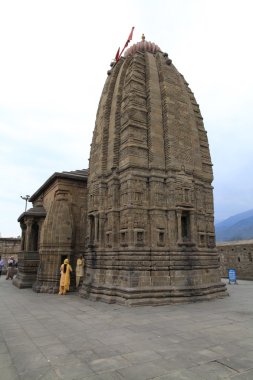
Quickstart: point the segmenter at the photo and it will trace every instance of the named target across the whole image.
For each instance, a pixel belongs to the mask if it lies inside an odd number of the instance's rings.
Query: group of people
[[[70,273],[72,272],[72,268],[70,264],[69,265],[69,260],[66,258],[60,268],[60,275],[61,273],[60,279],[59,294],[61,295],[65,295],[68,290],[69,292],[70,282]],[[80,255],[78,259],[77,259],[75,271],[76,275],[76,288],[78,289],[80,283],[84,276],[84,273],[85,261],[82,255]],[[7,263],[7,267],[6,280],[11,279],[13,279],[15,273],[15,269],[17,266],[17,264],[13,256],[12,256],[8,259]],[[2,275],[2,271],[5,266],[4,260],[3,260],[0,255],[0,276]]]
[[[68,290],[69,292],[70,282],[70,273],[72,272],[72,268],[70,264],[69,265],[69,260],[66,258],[60,268],[60,274],[61,274],[60,278],[59,295],[65,295]],[[77,259],[77,261],[75,270],[76,274],[76,288],[78,288],[80,283],[80,280],[84,278],[84,273],[85,261],[82,255]]]
[[[14,279],[13,278],[15,274],[15,268],[17,267],[17,263],[12,255],[11,255],[7,261],[7,267],[6,280],[10,279]],[[0,255],[0,277],[2,274],[2,272],[5,266],[4,260],[3,260]]]

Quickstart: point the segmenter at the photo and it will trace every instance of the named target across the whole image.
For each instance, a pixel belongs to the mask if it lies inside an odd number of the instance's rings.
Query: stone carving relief
[[[165,229],[163,228],[158,228],[157,231],[157,245],[160,246],[164,246],[165,244]]]
[[[108,209],[111,209],[113,206],[113,189],[110,187],[109,186],[107,193],[107,205]]]
[[[176,204],[180,204],[184,205],[193,206],[194,197],[194,193],[193,186],[187,181],[182,181],[184,182],[178,181],[177,181],[175,189],[175,196]]]
[[[145,227],[147,223],[147,219],[146,212],[144,211],[136,210],[133,217],[133,226],[136,228],[143,228]]]
[[[196,186],[195,189],[196,205],[196,209],[201,211],[202,210],[204,209],[204,198],[203,187],[201,186]]]
[[[120,190],[120,206],[123,207],[127,205],[128,205],[128,184],[126,180],[125,182],[121,183]]]
[[[95,184],[93,188],[93,206],[96,210],[99,206],[99,189],[97,184]]]
[[[204,233],[199,233],[199,240],[198,244],[201,248],[202,247],[206,246],[206,234]]]
[[[198,231],[200,231],[205,232],[206,230],[206,219],[204,215],[198,214],[197,217],[197,227]]]
[[[106,222],[106,230],[111,231],[113,227],[113,217],[112,213],[108,213],[107,215]]]
[[[187,125],[181,125],[177,123],[175,123],[175,124],[171,126],[173,137],[171,137],[172,141],[171,142],[172,149],[173,151],[173,155],[177,161],[186,164],[193,164],[193,147],[191,134],[188,129],[190,127]]]
[[[139,128],[134,125],[135,126],[129,126],[123,130],[121,137],[121,142],[122,144],[127,143],[139,143],[143,144],[143,141],[146,141],[147,137],[147,130],[143,128]]]
[[[128,182],[129,196],[129,200],[130,204],[135,205],[143,205],[146,200],[147,193],[146,186],[146,182],[145,182],[142,180],[129,180]]]
[[[121,210],[120,217],[120,227],[121,229],[125,229],[128,228],[128,212],[127,210],[123,210],[122,212]]]
[[[106,234],[106,246],[108,247],[112,247],[112,233],[111,231],[107,231]]]
[[[70,199],[70,195],[69,191],[61,189],[57,190],[56,189],[54,196],[56,201],[69,201]]]
[[[144,229],[136,228],[134,230],[134,242],[136,246],[144,246],[145,242],[145,231]]]
[[[213,217],[208,217],[207,220],[207,224],[206,222],[207,226],[207,229],[208,233],[214,234],[214,226]]]
[[[207,237],[208,241],[207,243],[209,248],[214,248],[215,246],[215,236],[212,234],[208,234]]]
[[[205,189],[204,198],[205,196],[204,200],[205,204],[205,211],[208,213],[213,214],[213,199],[212,190],[210,189]]]
[[[145,149],[139,146],[126,146],[120,151],[121,159],[128,158],[131,156],[133,156],[147,159],[148,157],[147,149]]]
[[[153,205],[155,206],[162,207],[166,205],[165,188],[165,187],[163,182],[151,182],[150,185],[151,200]]]
[[[128,246],[128,231],[127,229],[124,229],[120,230],[120,244],[123,248],[124,247]]]
[[[167,206],[167,207],[171,208],[171,207],[175,206],[176,198],[176,194],[175,187],[174,183],[168,183],[166,190],[167,194],[166,200]]]

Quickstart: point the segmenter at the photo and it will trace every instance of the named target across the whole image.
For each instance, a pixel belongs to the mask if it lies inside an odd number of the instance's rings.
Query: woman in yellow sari
[[[72,268],[69,263],[69,259],[65,259],[63,264],[61,265],[60,270],[61,274],[60,281],[59,294],[61,295],[65,295],[68,290],[69,292],[70,280],[70,272],[72,272]]]

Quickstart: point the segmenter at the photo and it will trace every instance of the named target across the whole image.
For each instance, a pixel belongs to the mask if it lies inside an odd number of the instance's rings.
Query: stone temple
[[[130,305],[157,305],[205,300],[226,295],[225,285],[221,282],[219,257],[215,245],[212,174],[212,167],[207,136],[198,104],[184,77],[179,73],[168,56],[156,44],[143,40],[130,47],[125,54],[109,71],[99,103],[91,147],[89,172],[83,171],[54,174],[31,198],[34,207],[19,217],[25,243],[20,254],[21,260],[20,272],[16,280],[17,287],[32,286],[35,291],[57,292],[59,280],[59,267],[64,257],[68,257],[74,267],[78,254],[84,254],[86,259],[86,272],[80,295],[86,298]],[[31,249],[36,239],[36,251]]]

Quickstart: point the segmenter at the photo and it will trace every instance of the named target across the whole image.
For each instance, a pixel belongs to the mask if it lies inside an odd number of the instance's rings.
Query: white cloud
[[[53,172],[87,167],[90,146],[97,108],[109,65],[119,46],[123,47],[132,26],[135,26],[133,42],[139,41],[143,31],[148,39],[156,42],[163,50],[168,52],[177,68],[185,77],[199,102],[208,134],[214,167],[215,207],[219,219],[252,207],[252,181],[249,171],[252,165],[251,151],[252,131],[252,92],[253,78],[251,74],[253,63],[251,44],[253,29],[251,21],[253,6],[251,1],[219,0],[161,0],[87,1],[47,0],[41,2],[30,0],[16,1],[10,0],[0,3],[0,84],[0,166],[1,172],[0,205],[1,211],[0,230],[3,236],[10,236],[16,228],[16,220],[24,205],[19,195],[33,193]],[[239,198],[243,190],[243,199]]]

